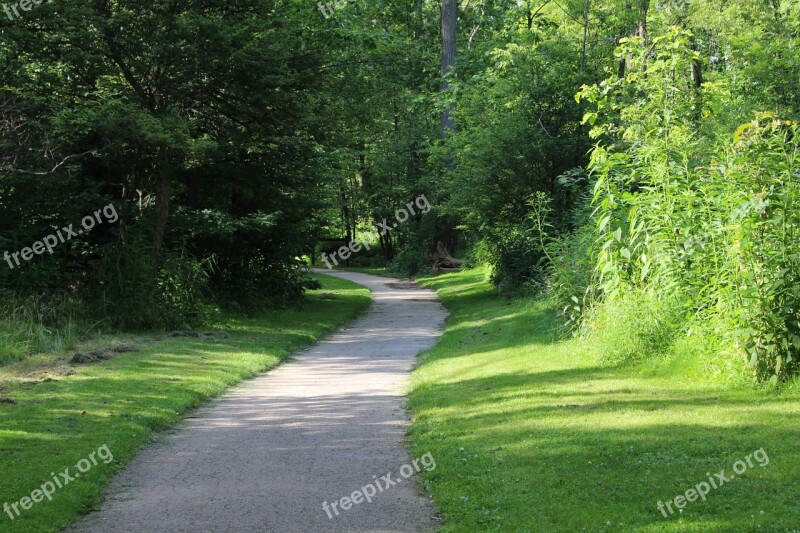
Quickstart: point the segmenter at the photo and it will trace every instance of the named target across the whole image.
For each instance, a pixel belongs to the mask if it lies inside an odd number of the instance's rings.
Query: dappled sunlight
[[[520,318],[528,314],[528,311],[515,309],[512,313],[505,313],[491,318],[487,318],[484,316],[468,322],[464,322],[452,326],[451,331],[459,331],[464,329],[477,328],[484,328],[506,324],[510,322],[514,322]]]
[[[41,478],[51,471],[60,471],[102,444],[107,444],[114,454],[115,462],[98,467],[60,493],[57,499],[16,520],[22,531],[34,530],[44,524],[66,524],[80,512],[97,504],[105,481],[146,443],[154,431],[172,426],[190,409],[200,406],[205,399],[219,394],[231,385],[275,365],[300,347],[347,320],[370,303],[366,290],[347,291],[352,295],[332,300],[316,300],[308,304],[309,311],[271,312],[257,318],[230,318],[219,327],[230,336],[201,339],[148,336],[136,351],[116,354],[106,361],[76,365],[69,364],[70,354],[53,354],[31,357],[22,364],[0,367],[0,396],[17,403],[0,403],[0,461],[4,469],[0,481],[0,500],[15,501],[40,485]],[[91,347],[101,347],[115,341],[115,336],[95,340]],[[258,406],[253,403],[250,418],[259,421]],[[348,282],[335,280],[335,287],[352,287]],[[331,413],[332,424],[348,424]],[[370,394],[371,400],[380,401],[380,396]]]
[[[245,376],[288,358],[289,339],[277,331],[260,342],[248,342],[254,335],[239,331],[228,340],[208,348],[202,343],[182,343],[172,351],[166,346],[147,357],[127,361],[124,387],[137,390],[137,411],[130,419],[150,429],[172,425],[186,407],[198,407],[154,445],[141,452],[115,480],[103,508],[80,522],[81,530],[104,531],[111,522],[150,524],[143,529],[183,529],[187,513],[203,525],[222,524],[227,528],[228,516],[219,516],[221,507],[231,516],[246,517],[259,527],[236,525],[243,530],[272,530],[324,531],[329,523],[319,503],[332,495],[349,493],[385,470],[409,460],[401,442],[409,426],[402,392],[418,352],[433,345],[447,312],[435,300],[415,298],[416,291],[386,287],[381,278],[363,280],[374,289],[375,301],[363,317],[326,337],[325,341],[291,355],[291,360],[203,405],[202,400]],[[417,495],[414,484],[407,483],[392,490],[392,497],[376,498],[368,524],[377,531],[393,530],[398,517],[407,517],[411,524],[430,522],[429,504]],[[291,528],[273,526],[283,517],[262,509],[291,509]],[[400,299],[382,297],[390,291],[405,295]],[[109,376],[99,375],[105,386],[114,386]],[[179,380],[160,389],[160,384],[174,376]],[[164,512],[164,500],[171,502],[169,512]],[[419,291],[431,297],[432,291]]]
[[[795,508],[800,492],[795,481],[800,477],[800,450],[795,444],[800,433],[800,405],[796,393],[777,394],[749,389],[728,389],[674,378],[664,372],[644,374],[634,366],[604,367],[586,340],[560,338],[553,312],[543,304],[508,303],[485,286],[473,312],[453,312],[441,344],[428,352],[414,376],[411,405],[415,413],[414,445],[441,455],[440,478],[431,478],[431,487],[445,515],[456,514],[460,524],[475,522],[478,529],[529,529],[531,522],[526,509],[536,509],[537,531],[707,531],[714,525],[727,532],[739,527],[728,519],[732,505],[753,517],[752,530],[787,519],[786,510]],[[706,473],[730,468],[735,461],[764,446],[772,462],[765,468],[756,467],[710,494],[707,502],[695,501],[680,513],[665,519],[655,506],[706,479]]]

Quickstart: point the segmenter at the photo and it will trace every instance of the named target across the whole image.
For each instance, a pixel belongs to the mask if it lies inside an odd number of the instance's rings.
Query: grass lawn
[[[240,381],[275,366],[296,350],[355,317],[370,304],[369,290],[347,281],[319,275],[324,288],[310,293],[304,310],[268,312],[254,319],[228,318],[201,338],[161,336],[99,339],[93,342],[99,346],[136,349],[127,353],[117,353],[107,361],[72,366],[67,354],[45,354],[0,367],[0,505],[19,501],[53,478],[69,467],[69,477],[79,473],[76,464],[87,471],[52,494],[52,501],[26,502],[30,507],[13,520],[4,512],[0,518],[0,531],[56,531],[97,505],[109,477],[147,443],[153,432],[172,426],[190,409]],[[106,463],[107,451],[96,452],[106,445],[114,460]]]
[[[406,277],[401,274],[394,272],[389,271],[388,267],[343,267],[334,269],[334,271],[354,272],[387,277]]]
[[[703,531],[800,531],[800,395],[796,385],[778,390],[760,390],[750,386],[734,388],[697,381],[694,367],[673,362],[613,368],[598,365],[598,354],[591,341],[559,337],[558,319],[547,304],[529,299],[508,300],[498,297],[484,280],[483,271],[474,270],[418,280],[436,290],[451,313],[441,343],[422,356],[413,376],[410,403],[415,416],[412,437],[415,457],[431,451],[438,467],[424,476],[444,521],[444,531],[566,531],[666,531],[670,532]],[[728,481],[708,491],[705,501],[686,491],[704,482],[722,470]],[[669,500],[673,513],[665,517],[656,505]],[[695,501],[678,500],[682,511],[673,500],[680,495],[694,497]],[[753,466],[734,464],[750,455]],[[760,462],[750,454],[763,448]]]

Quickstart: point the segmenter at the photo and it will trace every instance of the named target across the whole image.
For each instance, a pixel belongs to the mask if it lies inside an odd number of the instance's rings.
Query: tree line
[[[375,245],[352,256],[349,265],[384,266],[412,275],[429,270],[435,251],[444,248],[469,264],[486,264],[501,292],[550,296],[577,330],[603,339],[610,364],[670,351],[706,358],[709,373],[739,372],[775,382],[795,371],[799,346],[798,297],[796,132],[800,13],[797,0],[596,1],[582,0],[357,2],[321,13],[316,2],[263,0],[159,0],[149,3],[59,0],[0,22],[0,248],[14,252],[112,202],[119,207],[120,222],[94,230],[18,269],[0,269],[0,285],[9,291],[8,302],[28,302],[34,294],[59,295],[48,328],[55,331],[71,323],[63,316],[88,315],[126,328],[202,323],[223,308],[251,312],[263,306],[297,304],[308,284],[300,266],[359,238]],[[433,207],[384,235],[374,228],[421,194]]]

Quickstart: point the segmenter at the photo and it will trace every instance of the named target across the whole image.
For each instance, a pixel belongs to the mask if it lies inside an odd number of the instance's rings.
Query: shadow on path
[[[70,530],[85,532],[215,532],[422,531],[435,529],[432,506],[411,477],[378,494],[371,503],[364,502],[330,519],[323,509],[322,501],[335,502],[390,472],[398,480],[400,467],[412,461],[402,444],[408,422],[403,395],[416,355],[436,342],[447,314],[431,290],[395,285],[399,280],[355,273],[325,272],[366,286],[373,291],[374,303],[359,320],[273,371],[248,382],[202,408],[140,455],[111,483],[101,510],[83,519]]]

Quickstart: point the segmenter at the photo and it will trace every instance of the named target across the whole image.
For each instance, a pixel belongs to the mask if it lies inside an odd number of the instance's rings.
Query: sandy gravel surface
[[[400,468],[413,461],[402,444],[408,423],[403,394],[416,355],[436,342],[447,313],[432,292],[399,280],[363,274],[339,272],[332,274],[365,285],[373,291],[374,304],[361,318],[271,372],[247,382],[206,405],[135,458],[110,484],[101,510],[86,517],[69,531],[102,532],[311,532],[341,531],[380,532],[426,531],[436,528],[432,507],[413,477],[402,479]],[[339,507],[339,515],[323,510],[323,502],[336,502],[389,473],[396,484],[345,511]]]

